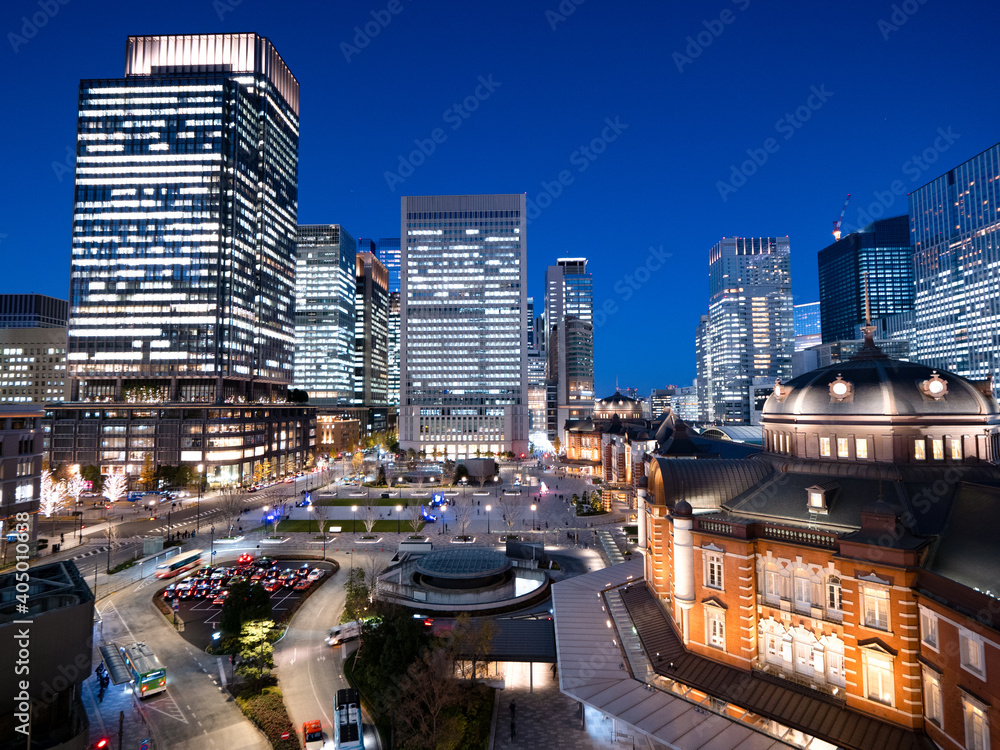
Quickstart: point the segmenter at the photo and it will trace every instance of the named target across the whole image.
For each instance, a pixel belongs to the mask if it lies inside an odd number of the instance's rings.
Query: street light
[[[267,533],[267,522],[269,519],[268,512],[271,506],[267,505],[264,505],[263,508],[264,515],[262,521],[263,519],[265,529],[265,533]]]
[[[533,530],[535,530],[537,525],[536,518],[536,508],[537,508],[536,504],[535,504],[530,505],[533,516]]]
[[[214,564],[214,539],[215,527],[214,524],[211,528],[211,539],[210,564]]]
[[[487,514],[487,518],[488,528],[487,533],[489,537],[490,534],[490,511],[492,510],[492,506],[488,503],[485,507]]]
[[[200,463],[197,467],[198,475],[198,491],[196,523],[196,532],[200,530],[200,501],[202,493],[203,478],[204,465]]]
[[[358,509],[358,505],[352,505],[352,511],[354,520],[353,521],[353,532],[356,536],[357,532],[356,525],[356,514]]]
[[[398,504],[396,507],[397,515],[397,533],[401,533],[401,517],[403,506]]]

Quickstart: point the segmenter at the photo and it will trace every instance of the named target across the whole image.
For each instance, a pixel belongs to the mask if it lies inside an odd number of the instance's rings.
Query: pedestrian
[[[512,699],[509,705],[512,724],[516,716],[515,715],[516,707],[515,700]]]

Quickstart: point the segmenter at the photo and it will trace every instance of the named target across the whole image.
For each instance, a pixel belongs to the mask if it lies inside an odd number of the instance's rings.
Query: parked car
[[[295,581],[293,587],[292,585],[293,590],[300,591],[307,589],[312,585],[312,581],[307,578],[301,578]]]
[[[212,601],[212,605],[223,605],[225,601],[229,594],[229,589],[222,589],[216,593]]]
[[[269,579],[263,583],[263,587],[268,593],[272,593],[278,590],[281,586],[281,582],[277,579]]]
[[[307,577],[309,581],[314,581],[318,580],[323,577],[325,570],[318,568],[313,568],[309,573]]]

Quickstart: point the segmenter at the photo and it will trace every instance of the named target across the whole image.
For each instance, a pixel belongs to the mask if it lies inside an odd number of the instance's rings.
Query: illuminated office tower
[[[912,360],[970,378],[983,379],[1000,371],[1000,249],[1000,198],[996,192],[1000,180],[1000,144],[996,144],[909,194],[909,212],[915,256],[915,336],[910,355]]]
[[[359,239],[359,252],[371,250],[385,267],[388,273],[389,304],[388,325],[388,405],[399,405],[400,360],[400,238]]]
[[[795,340],[794,347],[795,353],[807,348],[822,343],[822,335],[820,302],[811,302],[793,306],[793,325]]]
[[[129,36],[123,78],[82,80],[79,87],[67,359],[74,402],[225,404],[283,403],[293,376],[295,252],[298,166],[299,84],[269,40],[254,33]],[[166,411],[142,409],[144,436],[115,438],[114,449],[76,462],[99,462],[110,471],[123,466],[134,473],[148,454],[156,465],[197,464],[220,481],[238,481],[264,462],[279,472],[303,461],[308,448],[286,438],[290,430],[276,421],[276,414],[229,408],[225,418],[261,427],[240,431],[240,437],[187,439],[179,450],[176,424],[162,435],[149,419],[166,420]],[[220,410],[191,409],[181,420],[223,419]],[[121,420],[130,410],[107,410]],[[300,407],[296,423],[307,417]]]
[[[355,347],[354,354],[355,381],[354,392],[354,404],[364,406],[385,406],[387,401],[388,315],[389,311],[388,276],[385,266],[370,252],[359,252],[356,257]]]
[[[298,227],[296,279],[296,331],[295,386],[309,392],[310,402],[319,405],[350,405],[355,396],[356,274],[357,243],[351,235],[338,224],[325,225],[305,225]]]
[[[401,401],[399,411],[399,439],[401,447],[431,456],[465,457],[501,452],[527,453],[528,443],[528,399],[526,371],[526,238],[525,195],[407,196],[401,199]]]
[[[749,388],[754,378],[789,379],[791,375],[791,356],[794,348],[793,313],[790,274],[789,238],[742,238],[726,237],[711,249],[709,263],[710,297],[707,339],[712,419],[731,424],[751,424]]]
[[[67,301],[38,294],[0,294],[0,403],[41,403],[67,400],[68,384],[66,373],[66,333]]]
[[[556,388],[549,388],[549,395],[555,395],[556,405],[548,404],[548,437],[551,442],[557,438],[565,445],[564,432],[566,420],[584,419],[592,415],[594,407],[594,382],[593,275],[587,271],[587,260],[583,258],[558,258],[556,264],[547,268],[545,286],[545,309],[548,328],[547,337],[547,382]]]

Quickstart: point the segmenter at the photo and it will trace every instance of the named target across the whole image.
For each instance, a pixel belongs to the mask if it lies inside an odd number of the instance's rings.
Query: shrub
[[[275,750],[299,750],[300,746],[298,736],[285,707],[280,690],[275,687],[267,687],[260,693],[244,693],[237,697],[236,702],[245,715],[263,732]],[[290,738],[282,741],[281,734],[289,731]]]

